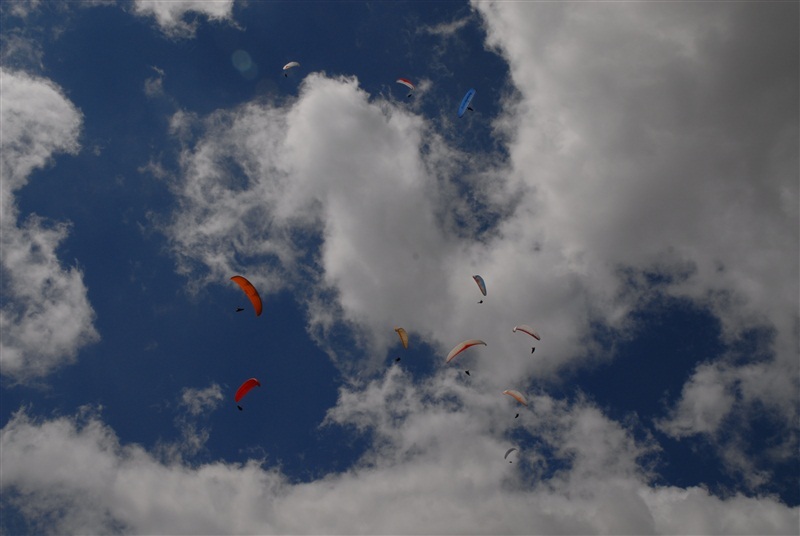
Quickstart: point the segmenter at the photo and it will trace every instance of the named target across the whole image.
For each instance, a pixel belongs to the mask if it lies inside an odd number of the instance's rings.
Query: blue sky
[[[3,2],[0,65],[2,280],[0,371],[2,533],[261,534],[797,534],[800,512],[798,441],[798,258],[798,4],[789,2],[527,2],[185,2]],[[259,318],[230,277],[238,273],[253,281],[265,303]],[[232,394],[250,376],[262,381],[237,410]],[[459,341],[484,339],[447,365],[444,357]],[[458,119],[457,106],[468,88],[476,88],[473,111]],[[536,327],[541,342],[511,329],[522,323]],[[501,393],[508,388],[525,393],[527,408]],[[417,87],[410,99],[396,78],[411,78]],[[473,275],[483,275],[488,291],[482,303]],[[411,346],[403,350],[394,329],[407,329]],[[289,61],[301,62],[286,78],[280,68]]]

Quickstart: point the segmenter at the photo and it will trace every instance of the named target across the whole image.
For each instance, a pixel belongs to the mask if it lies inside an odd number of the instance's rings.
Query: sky
[[[800,5],[796,2],[411,2],[113,1],[54,2],[9,0],[0,4],[0,289],[0,534],[798,534],[800,525],[800,223],[798,194],[800,159]],[[264,312],[258,317],[232,276],[243,275],[259,290]],[[484,341],[445,363],[449,350],[468,338]],[[238,403],[233,400],[238,385],[253,377],[261,382]],[[459,102],[474,87],[473,109],[458,117]],[[527,406],[502,393],[509,388],[524,394]],[[488,292],[483,296],[471,276],[482,275]],[[542,340],[512,329],[532,325]],[[396,328],[408,331],[409,347],[403,349]],[[400,76],[416,85],[409,98]]]

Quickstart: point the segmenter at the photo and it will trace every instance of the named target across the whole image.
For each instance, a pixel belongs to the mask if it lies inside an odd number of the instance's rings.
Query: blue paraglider
[[[473,98],[476,92],[475,88],[470,88],[464,96],[461,102],[458,112],[458,117],[462,117],[466,110],[473,111],[470,105]]]

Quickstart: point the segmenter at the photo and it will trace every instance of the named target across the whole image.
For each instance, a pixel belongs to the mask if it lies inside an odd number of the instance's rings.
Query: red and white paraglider
[[[527,325],[519,325],[513,328],[512,332],[520,331],[521,332],[529,335],[538,341],[542,340],[541,339],[538,333],[531,327]],[[534,353],[536,347],[532,347],[531,353]]]
[[[395,82],[403,85],[409,89],[409,94],[408,92],[407,97],[411,97],[415,89],[415,85],[409,80],[405,78],[398,78]]]
[[[469,339],[471,340],[466,340],[458,344],[451,350],[446,358],[446,363],[448,363],[465,350],[473,346],[480,345],[487,345],[484,341],[476,339]]]
[[[503,390],[503,394],[510,396],[516,400],[519,403],[527,407],[528,404],[526,398],[519,391],[511,389]],[[520,416],[518,412],[515,416],[515,419]]]

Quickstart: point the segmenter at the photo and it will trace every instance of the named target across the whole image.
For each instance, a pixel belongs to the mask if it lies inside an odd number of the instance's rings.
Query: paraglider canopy
[[[237,390],[235,394],[234,398],[237,403],[251,390],[255,387],[261,386],[260,382],[255,378],[250,378],[241,384],[241,386]],[[242,411],[242,407],[237,405],[238,409]]]
[[[284,75],[286,78],[288,75],[288,71],[293,68],[298,67],[300,64],[296,61],[292,61],[284,65],[283,69]]]
[[[528,404],[526,398],[518,391],[511,389],[503,391],[503,395],[509,395],[522,405],[527,406]]]
[[[484,279],[479,275],[473,275],[474,280],[478,286],[483,296],[486,296],[487,293]]]
[[[406,349],[408,348],[409,340],[407,333],[402,327],[398,327],[394,329],[398,334],[402,343],[403,347]]]
[[[239,275],[231,277],[231,280],[238,284],[243,291],[245,292],[252,304],[256,314],[256,316],[260,316],[262,312],[262,302],[258,293],[254,286],[245,278]]]
[[[504,459],[507,459],[510,453],[511,453],[518,450],[517,448],[513,447],[509,449],[505,452]]]
[[[467,109],[471,110],[470,105],[473,98],[476,92],[475,88],[472,88],[467,91],[462,100],[458,110],[458,118],[462,117]]]
[[[405,86],[409,89],[409,94],[408,92],[407,97],[411,97],[412,93],[415,89],[415,85],[409,80],[405,78],[397,78],[396,82]]]
[[[520,325],[513,328],[512,332],[516,332],[519,331],[527,334],[533,337],[537,340],[541,340],[539,334],[531,327],[527,325]]]
[[[448,363],[453,359],[459,354],[465,350],[473,346],[478,345],[487,345],[484,341],[476,339],[471,339],[462,342],[456,345],[449,353],[446,359],[446,363]]]

